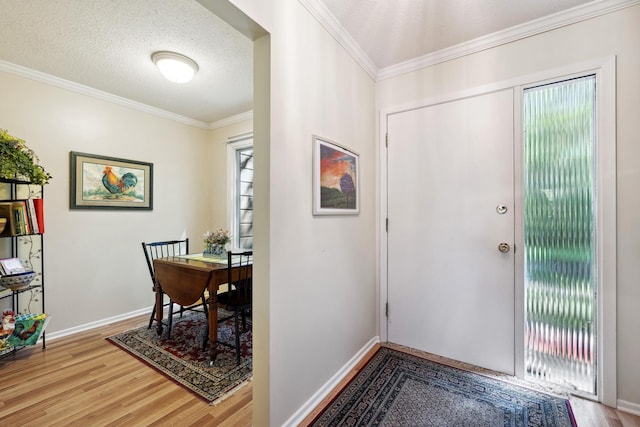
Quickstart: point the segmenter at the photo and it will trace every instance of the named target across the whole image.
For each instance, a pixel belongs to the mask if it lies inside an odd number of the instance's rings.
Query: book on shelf
[[[35,207],[35,204],[33,199],[27,199],[26,202],[28,214],[29,224],[33,233],[36,234],[40,234],[37,218]]]
[[[34,198],[30,200],[32,200],[34,205],[35,215],[37,222],[38,229],[40,234],[44,233],[44,220],[43,199],[41,198]]]
[[[0,233],[0,237],[35,234],[40,234],[44,232],[43,201],[39,198],[34,199],[30,199],[7,202],[0,202],[0,218],[7,218],[7,223],[4,230]]]
[[[0,275],[11,275],[28,271],[22,260],[18,258],[5,258],[0,260]]]
[[[17,201],[12,204],[13,211],[15,216],[15,233],[23,235],[26,234],[30,234],[29,224],[26,213],[26,203],[23,201]]]
[[[26,226],[24,223],[24,218],[20,203],[14,202],[2,202],[0,205],[0,217],[6,218],[7,221],[4,229],[0,236],[13,236],[22,234],[26,234]]]

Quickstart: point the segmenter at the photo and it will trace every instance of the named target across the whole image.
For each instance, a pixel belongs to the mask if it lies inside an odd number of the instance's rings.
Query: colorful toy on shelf
[[[49,320],[48,314],[34,314],[30,313],[24,314],[14,314],[12,310],[3,312],[2,328],[0,331],[0,350],[4,350],[17,347],[22,347],[30,345],[35,345],[41,337]]]
[[[10,311],[4,311],[0,328],[0,349],[3,349],[7,343],[8,339],[12,334],[15,328],[15,312],[8,310]]]

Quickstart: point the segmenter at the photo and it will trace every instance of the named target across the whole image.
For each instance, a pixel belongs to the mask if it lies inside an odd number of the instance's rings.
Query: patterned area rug
[[[218,325],[218,353],[214,366],[210,368],[207,364],[208,351],[202,352],[202,345],[206,330],[206,319],[202,313],[174,317],[170,341],[166,339],[166,332],[161,337],[157,336],[155,326],[150,329],[145,326],[124,332],[107,338],[107,340],[141,360],[210,403],[214,403],[239,388],[252,378],[252,336],[250,330],[241,334],[241,342],[242,352],[240,365],[236,365],[234,324],[232,318]],[[219,318],[228,315],[220,309]],[[232,347],[220,344],[220,342],[229,343]]]
[[[519,426],[539,426],[576,427],[576,423],[568,400],[567,400],[467,371],[440,364],[426,359],[382,346],[363,369],[316,419],[313,426]]]

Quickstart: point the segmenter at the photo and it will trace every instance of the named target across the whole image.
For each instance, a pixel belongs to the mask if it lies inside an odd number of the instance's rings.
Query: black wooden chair
[[[237,364],[240,364],[241,354],[240,337],[241,333],[239,317],[242,321],[242,331],[247,332],[247,316],[251,313],[252,307],[252,274],[253,252],[249,251],[235,252],[229,251],[227,255],[228,259],[227,270],[227,277],[228,291],[217,294],[217,301],[218,307],[232,313],[232,316],[218,319],[218,324],[232,317],[234,318],[235,340],[235,344]],[[224,345],[230,345],[223,342],[219,342]],[[206,349],[207,340],[204,345]]]
[[[159,258],[188,254],[189,250],[189,238],[182,240],[177,240],[142,243],[142,246],[152,282],[155,296],[155,275],[153,265],[153,260]],[[188,307],[180,306],[179,312],[181,317],[185,311],[194,311],[203,312],[207,316],[206,296],[203,294],[200,302]],[[167,338],[170,338],[173,319],[173,311],[174,303],[169,298],[169,302],[163,304],[163,307],[169,306],[169,315],[167,321]],[[156,307],[155,302],[149,321],[148,329],[151,327],[155,319]]]

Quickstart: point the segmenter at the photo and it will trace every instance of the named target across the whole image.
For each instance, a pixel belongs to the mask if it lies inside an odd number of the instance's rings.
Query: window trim
[[[247,148],[253,147],[253,133],[244,134],[229,138],[227,142],[227,223],[232,235],[231,238],[231,244],[233,248],[240,248],[239,235],[239,227],[237,211],[238,207],[237,199],[238,197],[238,189],[237,184],[238,176],[238,172],[236,160],[237,152]]]

